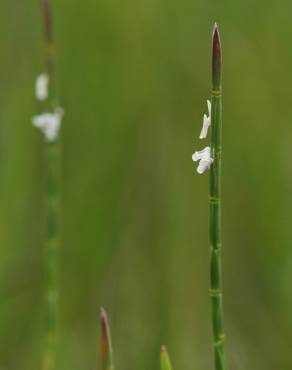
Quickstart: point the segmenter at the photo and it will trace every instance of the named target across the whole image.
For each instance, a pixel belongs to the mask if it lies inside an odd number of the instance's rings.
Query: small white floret
[[[58,136],[64,112],[62,108],[57,108],[53,113],[47,112],[44,113],[33,117],[32,120],[33,125],[38,128],[44,133],[46,140],[51,142],[56,140]]]
[[[38,76],[36,80],[35,90],[36,98],[41,101],[42,101],[48,98],[48,92],[49,76],[46,74],[42,74]]]
[[[208,109],[208,117],[205,113],[203,119],[203,125],[199,138],[202,139],[206,138],[208,133],[208,129],[211,124],[211,103],[208,99],[207,101]]]
[[[193,161],[197,161],[207,157],[210,157],[211,150],[209,146],[206,147],[202,150],[201,151],[197,151],[192,155],[192,159]]]
[[[197,168],[197,172],[200,174],[204,173],[207,169],[209,169],[211,165],[213,162],[213,158],[211,158],[211,150],[209,146],[207,146],[207,147],[200,151],[195,152],[192,156],[192,160],[195,161],[199,161],[199,164]]]

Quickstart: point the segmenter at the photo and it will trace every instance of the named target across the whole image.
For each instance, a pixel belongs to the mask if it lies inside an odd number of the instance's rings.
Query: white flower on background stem
[[[196,151],[192,156],[192,159],[194,162],[199,161],[199,164],[197,168],[197,172],[200,174],[204,173],[207,169],[209,169],[211,165],[213,162],[213,158],[211,158],[211,150],[209,146],[207,146],[207,147],[200,151]]]
[[[32,120],[33,125],[38,128],[44,133],[46,140],[51,142],[56,140],[57,139],[62,120],[64,113],[63,109],[59,107],[58,106],[53,113],[47,112],[41,114],[33,117]]]
[[[48,92],[49,76],[46,74],[42,74],[38,76],[36,80],[35,91],[36,98],[41,101],[42,101],[48,98]]]
[[[208,109],[208,117],[205,113],[203,119],[203,125],[199,138],[202,139],[206,138],[208,133],[208,129],[211,124],[211,103],[208,99],[207,101]]]

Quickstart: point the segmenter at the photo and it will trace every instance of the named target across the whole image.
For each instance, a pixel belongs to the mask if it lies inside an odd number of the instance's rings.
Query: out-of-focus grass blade
[[[100,350],[102,369],[103,370],[114,370],[113,353],[109,323],[106,311],[102,308],[101,309],[100,315],[101,329]]]
[[[170,360],[167,349],[165,346],[163,346],[161,347],[160,356],[161,366],[161,370],[172,370],[172,366]]]

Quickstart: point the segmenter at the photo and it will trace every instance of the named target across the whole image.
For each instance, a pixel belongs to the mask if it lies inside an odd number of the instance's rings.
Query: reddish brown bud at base
[[[162,346],[161,349],[161,353],[166,352],[167,352],[166,346]]]
[[[221,46],[219,30],[216,22],[214,25],[212,41],[212,89],[216,91],[221,89],[221,83],[222,63],[222,57]]]

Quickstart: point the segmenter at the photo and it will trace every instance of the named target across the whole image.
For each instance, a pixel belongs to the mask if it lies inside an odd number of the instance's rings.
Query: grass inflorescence
[[[221,234],[221,164],[222,142],[222,52],[219,31],[217,24],[215,23],[213,31],[212,42],[212,80],[211,101],[207,100],[209,116],[204,115],[203,122],[203,127],[200,135],[200,139],[207,139],[209,126],[211,131],[210,136],[210,145],[201,150],[194,153],[192,157],[193,161],[199,161],[197,171],[200,175],[210,169],[209,184],[209,238],[211,250],[210,273],[210,292],[212,311],[212,321],[213,339],[215,370],[225,370],[225,349],[224,351],[225,336],[223,326],[223,313],[221,251],[222,247]]]
[[[217,24],[215,24],[213,33],[212,44],[212,83],[211,114],[211,155],[213,162],[210,168],[209,205],[210,209],[209,222],[209,229],[211,252],[210,275],[210,292],[212,308],[213,344],[214,345],[215,367],[216,370],[225,370],[224,347],[225,338],[223,326],[223,308],[222,295],[221,250],[222,245],[221,236],[221,164],[222,142],[222,55],[220,37]]]

